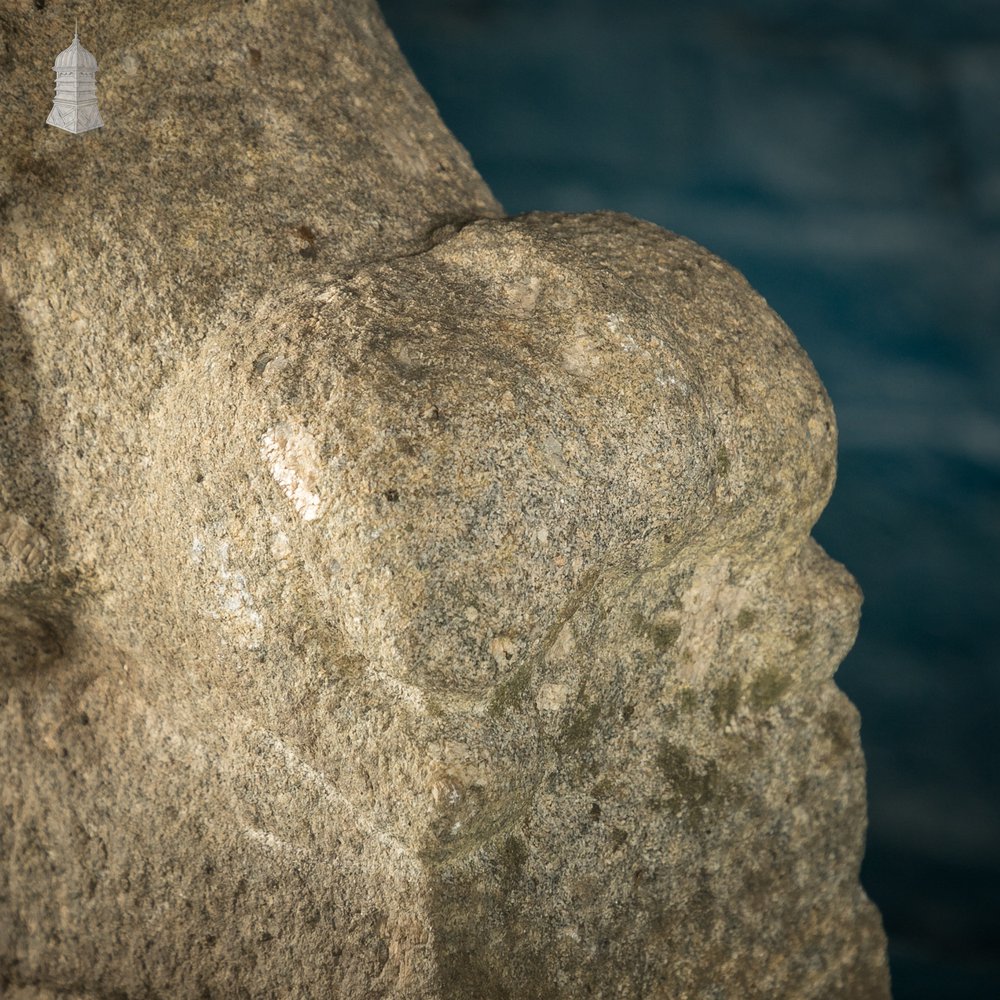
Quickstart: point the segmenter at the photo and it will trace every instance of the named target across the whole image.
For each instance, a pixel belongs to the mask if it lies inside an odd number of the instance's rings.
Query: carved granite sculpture
[[[51,63],[78,5],[0,0],[0,102],[5,114],[0,169],[0,987],[13,997],[160,998],[887,998],[888,986],[881,920],[857,883],[866,816],[857,715],[830,678],[855,636],[860,595],[850,576],[808,537],[834,483],[835,432],[829,400],[792,334],[734,270],[692,242],[621,214],[505,216],[413,78],[369,0],[140,3],[93,0],[85,29],[101,65],[105,129],[78,139],[44,126]]]

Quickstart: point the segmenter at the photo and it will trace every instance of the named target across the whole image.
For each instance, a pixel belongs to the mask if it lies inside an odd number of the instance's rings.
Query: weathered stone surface
[[[81,37],[97,56],[104,131],[78,138],[44,128],[51,56],[63,46],[69,7],[0,2],[1,101],[14,114],[1,155],[0,580],[0,982],[15,997],[717,997],[887,997],[883,931],[857,880],[864,835],[864,786],[856,713],[830,679],[856,632],[859,596],[852,579],[808,538],[834,482],[835,434],[829,400],[790,332],[735,271],[693,243],[621,214],[505,218],[403,63],[368,2],[94,3]]]

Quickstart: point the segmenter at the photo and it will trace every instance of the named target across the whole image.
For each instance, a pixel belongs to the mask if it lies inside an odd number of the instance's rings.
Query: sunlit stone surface
[[[414,80],[370,3],[95,3],[87,29],[102,67],[106,128],[79,141],[37,125],[37,85],[61,29],[57,11],[1,1],[2,105],[15,111],[0,157],[2,318],[0,474],[0,983],[13,997],[181,997],[520,998],[757,996],[887,998],[881,921],[857,884],[866,812],[856,713],[830,680],[857,629],[858,588],[808,537],[834,483],[835,431],[829,401],[794,337],[735,271],[693,243],[621,214],[504,216]]]

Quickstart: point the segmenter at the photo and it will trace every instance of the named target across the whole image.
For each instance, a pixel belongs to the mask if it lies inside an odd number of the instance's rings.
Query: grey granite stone
[[[830,678],[857,630],[859,590],[808,536],[834,485],[835,431],[830,401],[790,332],[736,271],[690,241],[621,214],[504,216],[406,67],[371,3],[93,3],[80,37],[99,58],[98,93],[106,129],[77,137],[45,128],[47,62],[64,44],[69,5],[0,2],[0,101],[14,113],[0,157],[0,322],[0,981],[15,997],[698,998],[705,997],[886,998],[888,989],[881,921],[857,883],[866,815],[857,715]]]

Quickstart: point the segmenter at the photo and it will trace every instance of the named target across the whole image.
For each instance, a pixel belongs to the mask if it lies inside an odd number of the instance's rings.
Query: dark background
[[[837,677],[861,711],[869,775],[870,829],[862,880],[885,917],[897,1000],[1000,998],[1000,672],[998,668],[1000,485],[1000,0],[844,0],[835,3],[806,0],[382,0],[383,12],[415,70],[507,211],[618,209],[692,237],[737,266],[796,332],[831,393],[841,428],[840,472],[834,496],[815,533],[826,549],[853,571],[867,595],[860,637]]]

